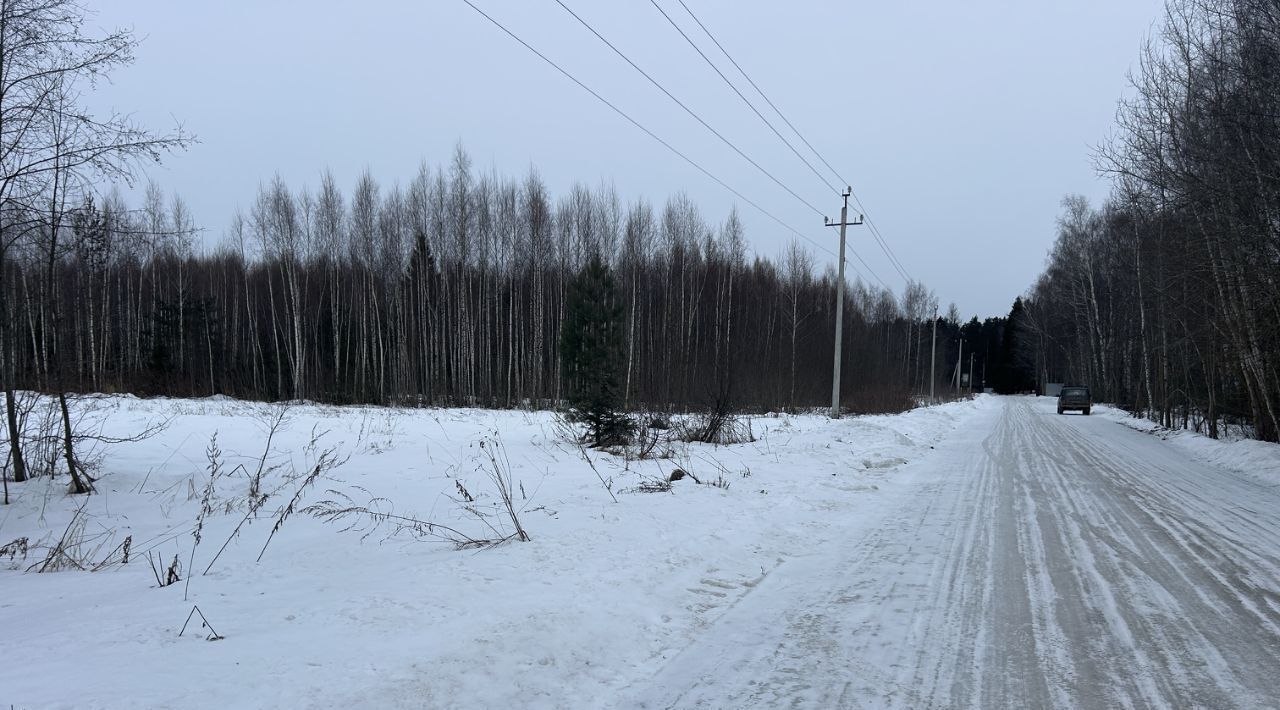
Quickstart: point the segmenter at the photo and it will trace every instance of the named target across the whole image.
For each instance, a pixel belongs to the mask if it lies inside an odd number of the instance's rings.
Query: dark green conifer
[[[571,419],[586,425],[585,440],[595,447],[613,446],[626,443],[633,427],[629,419],[618,410],[622,407],[621,368],[624,356],[624,307],[611,271],[596,255],[570,284],[560,342],[560,359]]]

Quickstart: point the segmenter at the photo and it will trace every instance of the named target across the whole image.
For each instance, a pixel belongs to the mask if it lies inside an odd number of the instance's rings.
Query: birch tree
[[[137,42],[129,31],[115,30],[96,35],[86,30],[88,11],[75,0],[0,0],[0,206],[0,235],[0,280],[7,271],[5,259],[14,239],[33,237],[40,240],[46,254],[45,317],[41,322],[41,331],[56,330],[41,338],[47,385],[56,389],[61,406],[67,459],[73,480],[72,493],[89,492],[90,483],[78,476],[72,449],[71,428],[61,372],[49,373],[49,349],[56,348],[57,300],[52,283],[69,205],[79,205],[102,182],[131,180],[140,165],[158,161],[163,154],[186,145],[191,139],[181,131],[155,135],[121,115],[94,116],[77,103],[82,92],[92,88],[96,80],[131,62]],[[16,473],[24,471],[20,436],[15,427],[12,363],[5,363],[6,416],[10,452]]]

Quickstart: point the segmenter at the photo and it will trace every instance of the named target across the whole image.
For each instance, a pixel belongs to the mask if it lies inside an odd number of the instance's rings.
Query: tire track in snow
[[[981,681],[974,649],[965,655],[973,661],[957,666],[949,649],[934,640],[969,635],[971,650],[986,626],[979,611],[992,593],[992,585],[971,586],[972,579],[986,579],[985,570],[973,570],[987,555],[965,555],[966,550],[990,546],[982,537],[984,512],[973,501],[991,494],[993,477],[969,473],[981,460],[946,454],[980,447],[983,427],[958,433],[966,444],[954,449],[941,443],[928,459],[947,462],[941,476],[934,466],[907,466],[929,474],[888,501],[877,526],[862,530],[845,550],[792,562],[779,569],[701,640],[677,655],[633,701],[619,703],[619,707],[948,707],[955,688],[973,690]],[[997,419],[994,408],[975,419]]]
[[[779,568],[662,668],[628,707],[897,707],[908,708],[1023,707],[1134,708],[1275,706],[1280,687],[1280,492],[1174,455],[1161,441],[1096,417],[1056,417],[1050,400],[1005,398],[1001,407],[976,416],[929,455],[898,472],[912,482],[895,496],[878,497],[877,526],[854,530],[846,548],[821,550]]]
[[[1069,692],[1073,705],[1092,707],[1149,707],[1161,694],[1147,670],[1152,666],[1143,647],[1134,640],[1129,617],[1122,612],[1121,596],[1113,581],[1111,555],[1091,543],[1088,520],[1109,519],[1111,510],[1094,493],[1098,486],[1074,473],[1080,465],[1071,455],[1071,448],[1048,436],[1046,426],[1032,421],[1030,407],[1011,405],[1022,431],[1022,464],[1014,469],[1033,500],[1041,500],[1038,532],[1051,560],[1047,562],[1055,592],[1051,610],[1067,638],[1067,654],[1073,670]]]
[[[1222,566],[1235,567],[1232,556],[1221,551],[1236,546],[1229,533],[1215,536],[1214,528],[1221,512],[1235,503],[1229,498],[1213,502],[1209,493],[1195,494],[1186,489],[1198,472],[1204,487],[1213,471],[1198,471],[1188,462],[1152,466],[1161,446],[1159,440],[1117,432],[1110,422],[1036,414],[1027,404],[1028,421],[1041,420],[1028,428],[1040,446],[1064,452],[1056,466],[1047,467],[1061,510],[1071,513],[1060,521],[1071,531],[1078,548],[1074,560],[1092,579],[1107,622],[1103,627],[1113,642],[1101,653],[1120,669],[1129,658],[1137,667],[1123,672],[1116,702],[1131,707],[1264,707],[1277,697],[1275,648],[1278,636],[1272,620],[1259,619],[1241,591],[1224,577]],[[1197,544],[1178,532],[1193,527],[1197,530]],[[1114,436],[1101,438],[1085,427]],[[1141,443],[1156,447],[1154,451],[1142,451]],[[1261,549],[1276,547],[1274,538]],[[1272,594],[1278,585],[1272,575]]]

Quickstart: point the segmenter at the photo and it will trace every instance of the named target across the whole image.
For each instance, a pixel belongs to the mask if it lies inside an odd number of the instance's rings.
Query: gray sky
[[[717,223],[737,204],[754,251],[774,257],[793,235],[680,160],[503,34],[459,0],[405,2],[97,0],[98,26],[130,25],[143,40],[135,65],[119,72],[91,100],[128,113],[157,130],[181,120],[202,142],[149,174],[161,187],[184,196],[211,241],[221,236],[236,209],[251,204],[257,185],[278,172],[292,187],[315,186],[326,166],[347,189],[366,166],[383,185],[409,182],[421,160],[442,165],[460,140],[477,168],[520,177],[533,165],[558,197],[577,180],[592,186],[612,180],[625,202],[643,196],[659,207],[669,194],[683,190]],[[851,185],[909,273],[968,315],[1000,315],[1037,277],[1052,239],[1060,198],[1071,191],[1100,201],[1107,193],[1091,162],[1092,147],[1105,138],[1142,42],[1162,10],[1161,0],[886,2],[684,0],[763,90]],[[813,212],[712,136],[551,0],[472,0],[480,7],[718,177],[808,237],[836,249],[837,235]],[[798,160],[677,34],[648,0],[564,2],[748,155],[827,216],[838,217],[840,199]],[[896,293],[904,283],[864,226],[850,229],[850,244]],[[676,0],[657,0],[734,80],[740,79],[698,30]],[[820,265],[836,259],[813,248]]]

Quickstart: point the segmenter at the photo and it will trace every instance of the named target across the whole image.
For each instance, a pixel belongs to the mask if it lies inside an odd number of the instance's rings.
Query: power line
[[[747,155],[667,89],[561,0],[555,0],[557,4],[627,63],[686,112],[758,170],[802,203],[818,214],[824,214]],[[670,17],[656,2],[654,5],[703,58],[774,133],[821,179],[835,191],[840,192],[822,177],[754,106],[724,75]],[[868,272],[887,289],[887,285],[851,246],[849,250]],[[853,267],[858,276],[866,280],[861,271]],[[828,248],[818,247],[835,256]],[[798,234],[794,228],[786,227]],[[812,239],[805,239],[817,245]]]
[[[676,97],[659,82],[640,67],[580,16],[571,9],[561,0],[555,0],[561,7],[627,63],[708,130],[736,152],[753,166],[802,203],[821,216],[823,212],[817,208],[798,194],[751,158]]]
[[[821,243],[805,235],[728,184],[640,123],[520,37],[469,0],[461,0],[492,24],[623,118],[658,143],[728,191],[797,237],[811,244],[819,250],[839,259],[838,255]],[[850,252],[875,280],[888,290],[892,291],[856,250],[849,248]],[[863,281],[867,281],[866,276],[852,264],[848,264]]]
[[[871,219],[865,216],[865,209],[856,195],[852,195],[855,202],[864,213],[864,218],[873,236],[885,254],[893,268],[902,276],[905,281],[909,282],[913,280],[904,266],[893,251],[892,248]]]
[[[724,74],[714,63],[655,0],[650,0],[651,3],[698,54],[752,111],[809,169],[817,177],[830,188],[833,192],[840,193],[839,189],[817,171],[813,166],[773,125],[736,86]]]
[[[850,185],[811,144],[759,87],[721,44],[710,31],[684,2],[684,0],[677,0],[681,5],[739,72],[774,111],[828,169],[843,184]]]
[[[657,135],[542,53],[477,6],[470,0],[461,0],[496,27],[520,44],[630,123],[696,169],[757,210],[796,236],[838,259],[838,255],[820,243],[810,238],[781,220],[770,212],[729,185]]]
[[[857,252],[850,247],[846,247],[853,255],[882,287],[883,287],[891,293],[894,291],[887,284],[865,261]],[[861,276],[861,272],[857,273]]]
[[[841,183],[848,185],[852,184],[841,175],[794,125],[733,57],[709,29],[683,0],[677,0],[681,6],[721,52],[787,126]],[[867,211],[855,192],[852,197],[862,213],[873,236],[895,270],[907,281],[912,280],[904,266],[880,231],[869,218],[865,217]],[[653,0],[649,0],[654,5],[720,76],[745,102],[746,99],[723,74],[676,24],[664,10]],[[763,119],[763,115],[747,100],[752,110]],[[800,156],[793,146],[783,137],[784,143]],[[825,183],[835,191],[840,191],[823,178]],[[775,133],[782,137],[772,125],[765,121]],[[806,159],[805,164],[814,170]]]

